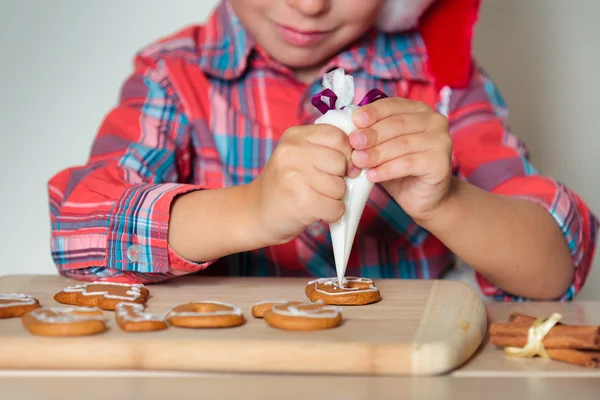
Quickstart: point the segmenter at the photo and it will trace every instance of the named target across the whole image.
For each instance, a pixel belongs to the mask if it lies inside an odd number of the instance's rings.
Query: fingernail
[[[354,136],[355,141],[358,145],[362,146],[366,144],[367,140],[367,138],[365,134],[361,131],[360,131],[354,134]]]
[[[367,125],[368,121],[368,114],[363,111],[358,111],[356,116],[356,120],[359,125],[363,127]]]
[[[355,177],[359,175],[360,171],[360,169],[356,167],[352,167],[348,175],[350,177]]]
[[[367,175],[369,179],[370,178],[373,179],[377,177],[377,172],[374,170],[371,169],[367,171]]]
[[[367,153],[363,151],[357,151],[356,154],[357,158],[361,163],[365,163],[367,161],[368,157]]]

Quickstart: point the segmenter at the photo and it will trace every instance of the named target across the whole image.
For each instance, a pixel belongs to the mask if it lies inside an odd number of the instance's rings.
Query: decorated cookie
[[[290,330],[307,331],[328,329],[336,327],[340,325],[342,318],[341,310],[337,307],[325,305],[321,302],[313,303],[305,303],[296,301],[273,305],[264,315],[264,319],[266,323],[273,327],[285,330]]]
[[[163,316],[154,315],[144,312],[144,307],[142,304],[130,303],[119,303],[116,308],[115,315],[115,320],[121,329],[127,332],[136,332],[153,331],[165,329],[168,327]]]
[[[382,299],[379,291],[375,286],[372,280],[365,278],[348,277],[344,278],[342,288],[338,283],[338,278],[324,278],[310,281],[306,287],[305,292],[309,299],[314,302],[320,300],[326,304],[337,305],[364,305],[376,302]]]
[[[54,300],[60,303],[88,307],[98,307],[104,310],[115,310],[118,303],[125,302],[145,304],[150,292],[141,284],[136,284],[132,285],[128,284],[103,282],[94,282],[77,285],[67,287],[54,296]]]
[[[245,320],[240,309],[232,305],[214,301],[204,301],[202,302],[197,302],[180,305],[171,309],[165,314],[165,318],[170,325],[188,328],[222,328],[239,326],[245,323]]]
[[[38,300],[29,295],[25,294],[12,293],[10,294],[0,294],[0,319],[9,318],[20,317],[28,312],[40,307]]]
[[[259,302],[254,304],[252,308],[252,313],[253,317],[258,318],[263,318],[265,313],[270,309],[271,309],[273,305],[286,303],[286,301],[262,301],[264,302]]]
[[[22,322],[24,326],[31,334],[43,336],[80,336],[91,335],[103,332],[107,329],[102,311],[98,308],[76,307],[47,307],[36,309],[26,314],[22,318]]]

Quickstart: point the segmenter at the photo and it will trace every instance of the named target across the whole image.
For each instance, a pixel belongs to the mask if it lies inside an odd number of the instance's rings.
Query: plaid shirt
[[[275,276],[336,276],[328,225],[315,223],[292,242],[199,264],[182,259],[168,245],[169,208],[175,196],[196,190],[221,188],[251,182],[262,170],[285,130],[293,125],[310,124],[321,115],[310,103],[311,96],[321,90],[320,79],[309,86],[296,81],[292,72],[269,57],[249,36],[227,5],[219,6],[205,26],[193,26],[144,48],[136,55],[134,72],[124,84],[119,104],[106,116],[94,141],[87,164],[67,169],[53,176],[48,185],[52,229],[51,244],[53,258],[61,274],[75,279],[151,283],[199,271],[203,274]],[[498,194],[526,198],[543,206],[553,217],[563,233],[576,268],[573,283],[562,299],[571,299],[582,286],[590,270],[598,223],[578,195],[549,177],[540,176],[528,160],[526,148],[507,128],[507,109],[494,83],[479,69],[474,71],[470,87],[451,92],[447,115],[454,143],[453,166],[455,175],[479,187]],[[438,239],[412,221],[380,185],[375,185],[361,220],[346,274],[378,278],[438,279],[453,265],[453,255]],[[357,100],[375,87],[389,95],[423,101],[440,110],[440,95],[427,71],[427,55],[422,40],[416,33],[392,35],[374,31],[332,59],[324,70],[341,67],[354,76]],[[498,300],[525,300],[505,293],[477,276],[484,293]]]

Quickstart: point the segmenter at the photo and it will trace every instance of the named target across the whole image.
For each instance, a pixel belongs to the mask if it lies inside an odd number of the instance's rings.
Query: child
[[[529,163],[524,145],[508,131],[505,106],[495,85],[477,65],[471,65],[470,39],[479,0],[225,0],[204,26],[194,26],[146,47],[135,58],[135,71],[124,84],[119,105],[108,114],[97,135],[87,164],[60,172],[49,183],[53,256],[61,274],[75,279],[152,283],[187,274],[282,276],[336,276],[328,225],[343,216],[344,175],[356,176],[358,169],[367,169],[375,185],[361,220],[345,275],[375,278],[440,278],[451,267],[456,254],[474,268],[485,294],[499,300],[572,299],[585,282],[593,258],[598,222],[578,196],[556,180],[539,175]],[[358,100],[375,87],[389,96],[361,107],[353,117],[359,129],[348,136],[331,125],[313,124],[321,114],[311,103],[311,97],[321,90],[322,74],[339,67],[354,77]]]

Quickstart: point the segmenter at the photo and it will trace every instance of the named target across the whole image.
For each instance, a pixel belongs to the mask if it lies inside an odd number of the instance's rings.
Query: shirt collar
[[[373,29],[332,59],[325,69],[342,68],[349,73],[362,70],[376,78],[383,79],[403,79],[415,81],[431,81],[426,71],[427,57],[425,46],[418,32],[414,31],[398,34],[389,34]],[[200,68],[209,75],[225,80],[234,80],[242,76],[251,62],[251,58],[255,55],[266,60],[266,64],[280,71],[287,69],[268,57],[260,48],[235,15],[227,1],[225,0],[217,7],[201,32],[197,41]]]

